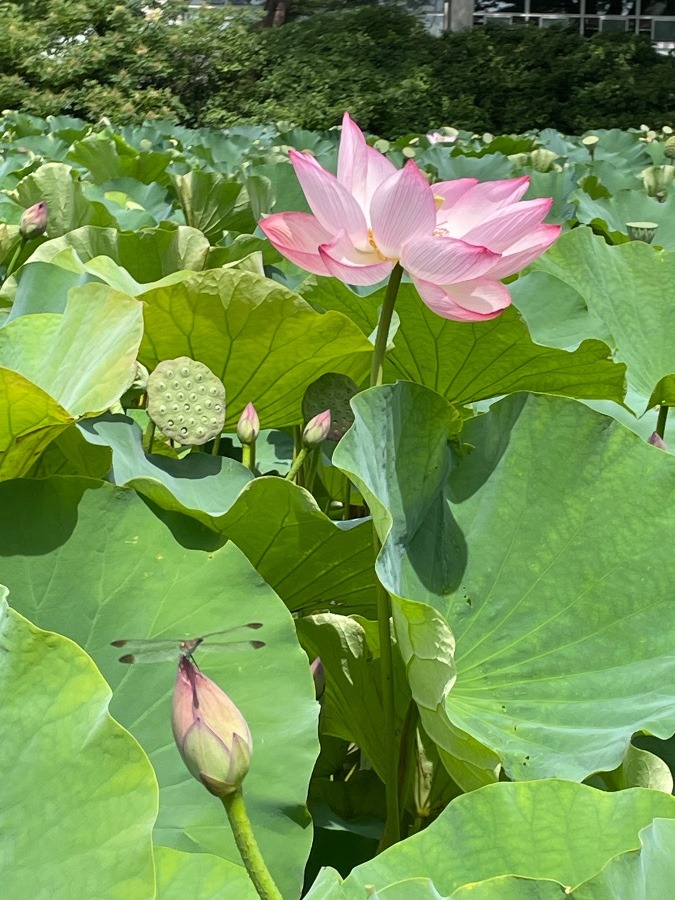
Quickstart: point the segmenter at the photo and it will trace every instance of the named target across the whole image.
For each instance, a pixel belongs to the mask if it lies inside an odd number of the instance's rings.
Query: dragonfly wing
[[[179,641],[126,640],[113,642],[113,645],[123,650],[123,656],[120,657],[120,661],[126,663],[152,663],[179,659]]]
[[[266,645],[264,642],[258,640],[236,641],[214,641],[205,639],[195,651],[195,655],[207,652],[233,652],[254,649],[258,649]]]

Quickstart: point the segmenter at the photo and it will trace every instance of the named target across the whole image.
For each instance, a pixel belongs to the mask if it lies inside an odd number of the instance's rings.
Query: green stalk
[[[261,900],[283,900],[282,895],[276,885],[265,863],[254,835],[241,789],[221,798],[226,810],[235,841],[246,869]]]
[[[402,268],[398,262],[391,273],[380,315],[371,367],[370,387],[382,385],[383,375],[383,364],[388,342],[388,338],[395,302],[403,272]]]
[[[285,478],[285,480],[293,481],[303,465],[308,453],[308,448],[302,447],[296,456]]]
[[[399,752],[395,724],[395,703],[393,669],[393,656],[390,621],[392,613],[390,597],[377,578],[377,608],[380,655],[381,685],[385,736],[384,743],[388,750],[386,762],[385,785],[387,816],[379,848],[380,852],[400,840],[400,823],[398,781]],[[395,303],[403,272],[402,267],[397,262],[391,274],[380,314],[371,368],[370,387],[382,385],[384,359],[386,352],[390,327]],[[373,533],[375,557],[377,559],[381,545],[373,522]]]
[[[152,452],[156,426],[154,420],[150,420],[150,427],[148,435],[147,445],[146,452],[151,454]]]
[[[255,471],[256,459],[256,451],[255,442],[251,444],[242,444],[242,464],[250,469],[251,473]]]
[[[662,440],[664,438],[665,431],[669,408],[669,406],[662,404],[659,408],[659,410],[656,428],[656,432]]]
[[[219,449],[221,441],[221,434],[219,433],[216,437],[213,444],[211,454],[214,456],[219,455]]]
[[[16,263],[21,253],[27,242],[27,239],[22,235],[16,250],[7,268],[5,278],[7,279],[13,272],[15,268]]]

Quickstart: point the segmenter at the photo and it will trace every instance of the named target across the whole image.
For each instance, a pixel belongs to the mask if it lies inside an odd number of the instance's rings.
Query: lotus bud
[[[302,442],[306,448],[312,448],[323,442],[327,437],[330,431],[331,425],[331,411],[328,409],[311,418],[305,427],[302,437]]]
[[[319,700],[324,693],[326,684],[325,671],[322,661],[320,657],[316,657],[309,667],[315,684],[316,699]]]
[[[41,201],[25,210],[21,217],[19,227],[20,233],[24,239],[29,240],[42,236],[45,232],[47,227],[47,206],[46,201]]]
[[[544,173],[551,171],[554,163],[559,157],[555,152],[544,148],[540,148],[531,152],[530,157],[530,163],[533,169],[539,172]]]
[[[253,403],[248,403],[240,417],[237,427],[237,435],[242,445],[251,445],[255,443],[260,431],[260,425],[259,418]]]
[[[671,159],[675,158],[675,136],[669,138],[665,141],[664,148],[664,154],[667,158]]]
[[[632,222],[626,223],[627,232],[630,239],[636,241],[651,243],[654,238],[658,225],[656,222]]]
[[[663,450],[667,450],[667,445],[659,434],[655,431],[649,436],[648,443]]]
[[[181,657],[173,695],[172,725],[175,742],[182,758],[190,773],[206,787],[208,791],[221,799],[238,790],[249,769],[252,752],[252,738],[246,720],[231,700],[215,683],[201,672],[188,657]]]

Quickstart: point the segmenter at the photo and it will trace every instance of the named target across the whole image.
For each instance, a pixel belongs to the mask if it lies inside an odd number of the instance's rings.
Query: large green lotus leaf
[[[651,398],[658,384],[675,373],[675,307],[667,286],[675,280],[675,253],[658,250],[642,242],[633,242],[611,247],[587,228],[578,228],[560,238],[532,267],[534,271],[545,272],[579,293],[592,314],[606,323],[616,344],[618,358],[627,364],[629,382],[643,395]],[[675,404],[675,389],[671,384],[666,396],[653,398],[650,405],[660,401]]]
[[[205,364],[224,382],[227,393],[227,416],[224,428],[234,429],[246,404],[253,401],[264,428],[280,427],[302,421],[301,401],[306,387],[323,373],[339,371],[360,382],[368,367],[373,346],[346,316],[336,312],[318,313],[296,294],[263,277],[234,270],[215,270],[201,273],[182,283],[143,294],[145,329],[140,356],[141,361],[152,370],[161,360],[188,356]]]
[[[387,373],[390,379],[400,378],[429,386],[454,403],[462,404],[517,391],[526,390],[584,398],[612,399],[620,403],[624,395],[625,367],[611,361],[609,348],[598,340],[587,340],[573,352],[535,344],[517,310],[511,307],[496,319],[480,323],[457,323],[436,315],[422,302],[413,285],[405,284],[400,287],[396,308],[401,322],[387,357]],[[325,308],[343,311],[361,327],[365,334],[371,334],[377,324],[378,311],[384,299],[384,289],[365,297],[360,297],[336,280],[321,279],[304,294],[309,301]]]
[[[37,480],[17,480],[0,485],[0,501],[5,512],[0,528],[3,577],[21,610],[45,628],[58,629],[87,649],[114,690],[111,712],[140,742],[153,763],[160,785],[160,809],[155,842],[182,850],[213,853],[241,864],[222,805],[189,775],[172,743],[170,698],[175,678],[176,659],[149,665],[121,666],[109,641],[122,638],[178,638],[231,628],[255,620],[264,624],[254,635],[266,642],[265,648],[237,653],[202,653],[197,660],[207,674],[225,689],[247,718],[254,740],[253,762],[244,786],[253,826],[264,856],[285,896],[297,898],[312,834],[304,799],[317,751],[317,707],[306,655],[298,644],[291,614],[231,542],[216,552],[185,549],[133,491],[88,479],[55,477]]]
[[[35,469],[32,474],[36,477],[45,477],[49,475],[77,475],[94,478],[103,478],[110,472],[112,461],[112,454],[109,446],[96,446],[85,438],[79,424],[75,423],[55,438],[43,452]]]
[[[372,860],[354,869],[341,886],[346,900],[362,900],[367,885],[373,885],[376,890],[422,874],[431,879],[442,896],[455,896],[451,893],[464,885],[467,897],[535,898],[556,896],[549,893],[472,893],[468,885],[503,876],[556,881],[567,888],[574,888],[595,875],[616,855],[639,848],[639,831],[658,818],[675,819],[675,797],[642,789],[605,794],[587,786],[556,780],[545,780],[519,784],[501,783],[458,797],[425,830],[390,848]],[[623,899],[633,895],[620,893],[613,896]],[[448,852],[448,847],[461,848],[461,852]],[[566,896],[560,887],[558,897]]]
[[[251,232],[255,229],[257,223],[251,212],[247,194],[241,181],[213,172],[194,170],[184,175],[174,175],[175,186],[185,217],[186,224],[202,231],[211,243],[216,243],[223,235],[224,231]]]
[[[112,478],[116,483],[133,487],[164,510],[188,515],[217,533],[220,540],[230,539],[237,545],[293,612],[332,608],[354,612],[371,612],[375,601],[375,586],[373,566],[372,529],[369,522],[334,523],[320,510],[310,493],[279,477],[263,477],[252,480],[249,472],[236,461],[202,454],[191,454],[180,460],[145,454],[141,446],[140,429],[123,416],[106,416],[80,424],[79,433],[93,444],[113,448]]]
[[[675,251],[675,195],[671,192],[663,203],[649,196],[644,190],[619,190],[610,198],[602,198],[594,199],[582,190],[575,191],[573,198],[577,206],[577,217],[580,222],[590,225],[600,225],[617,244],[628,240],[627,222],[649,221],[659,225],[652,244]]]
[[[32,261],[50,262],[66,248],[72,247],[79,258],[84,263],[101,256],[108,257],[124,268],[135,281],[145,284],[160,280],[166,276],[182,270],[200,271],[204,268],[209,249],[208,241],[201,232],[187,226],[177,226],[172,223],[165,223],[157,228],[121,233],[113,228],[82,227],[74,230],[60,238],[46,242],[38,247],[31,257]]]
[[[675,872],[675,822],[670,818],[655,818],[651,823],[642,829],[639,835],[641,848],[624,852],[608,862],[602,871],[571,893],[580,900],[651,900],[658,897],[667,897],[671,894]]]
[[[174,207],[173,199],[165,186],[157,183],[146,184],[133,178],[122,177],[112,179],[99,185],[86,185],[85,190],[87,196],[105,203],[116,198],[126,197],[125,205],[132,205],[140,207],[152,216],[157,223],[165,221],[173,221],[184,225],[182,213]]]
[[[442,398],[421,386],[402,383],[364,392],[352,401],[357,420],[335,451],[333,463],[347,472],[368,499],[383,546],[377,565],[378,577],[393,596],[398,638],[426,730],[449,755],[457,755],[449,723],[499,755],[510,777],[517,779],[557,776],[580,780],[595,771],[610,771],[621,763],[632,733],[642,728],[664,739],[675,730],[675,706],[671,698],[673,626],[668,612],[675,572],[675,556],[664,552],[653,566],[654,547],[671,546],[675,524],[667,502],[675,484],[675,461],[614,422],[577,403],[563,399],[520,395],[502,400],[486,414],[467,423],[462,436],[474,450],[456,459],[447,445]],[[439,627],[430,614],[440,614],[454,632],[456,673],[433,648]]]
[[[47,202],[48,214],[47,237],[58,238],[75,229],[89,225],[106,227],[114,224],[114,218],[103,205],[89,200],[85,197],[82,184],[76,171],[69,166],[62,163],[47,163],[20,181],[11,195],[22,207],[27,208],[43,200]]]
[[[40,630],[6,605],[6,589],[0,585],[0,688],[3,700],[0,734],[2,745],[3,797],[0,825],[3,835],[3,890],[8,898],[57,898],[88,897],[144,900],[153,896],[154,877],[151,835],[157,812],[157,783],[150,763],[136,740],[107,713],[111,692],[88,655],[64,636]],[[11,601],[21,602],[19,585]]]
[[[564,349],[575,349],[584,340],[596,338],[613,348],[613,341],[608,325],[590,311],[583,297],[574,287],[547,273],[538,271],[530,271],[509,285],[515,307],[520,311],[534,340],[547,345]]]
[[[240,492],[254,477],[249,469],[235,460],[203,453],[192,453],[179,460],[154,454],[148,456],[143,449],[141,428],[129,418],[119,415],[109,415],[82,423],[79,433],[92,444],[112,448],[112,464],[111,479],[115,484],[134,488],[163,509],[187,514],[214,531],[220,530],[220,518],[225,516]]]
[[[106,409],[117,400],[134,378],[135,362],[142,335],[142,308],[138,301],[105,285],[91,283],[72,289],[63,314],[46,313],[17,317],[0,330],[0,365],[22,374],[60,403],[74,417]]]
[[[164,172],[172,160],[172,155],[167,152],[148,151],[140,152],[128,144],[118,135],[111,136],[106,132],[89,135],[82,140],[75,142],[69,150],[68,159],[80,165],[87,171],[94,182],[100,184],[115,178],[125,177],[135,179],[146,184],[160,181],[169,182]]]
[[[74,417],[51,396],[18,372],[0,366],[0,408],[5,412],[0,421],[0,479],[16,478],[29,473],[45,448],[74,421]]]
[[[65,310],[68,294],[71,289],[93,280],[99,280],[87,273],[82,264],[66,268],[61,265],[30,261],[17,272],[18,283],[3,285],[3,295],[13,300],[7,321],[33,313],[61,313]],[[68,252],[74,256],[74,250]]]
[[[155,847],[155,859],[157,890],[156,900],[214,900],[220,896],[228,896],[236,900],[257,900],[258,895],[245,869],[231,861],[211,854],[201,853],[190,853],[166,847]]]

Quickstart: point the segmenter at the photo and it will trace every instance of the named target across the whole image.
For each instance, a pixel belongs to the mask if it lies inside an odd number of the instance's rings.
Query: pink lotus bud
[[[316,657],[309,667],[315,684],[316,699],[319,700],[322,696],[325,690],[326,683],[324,667],[320,657]]]
[[[221,798],[237,791],[249,769],[252,752],[252,738],[246,720],[228,696],[210,679],[201,672],[188,657],[181,657],[173,694],[172,727],[175,741],[181,756],[190,773],[206,787],[209,792]]]
[[[307,424],[303,432],[302,439],[303,444],[308,448],[312,448],[318,445],[326,439],[330,431],[331,425],[331,411],[328,409],[313,417]]]
[[[42,236],[45,232],[47,227],[47,206],[46,201],[41,201],[25,210],[21,217],[19,227],[21,236],[27,240]]]
[[[655,431],[649,436],[648,443],[663,450],[667,450],[667,445],[658,433]]]
[[[260,425],[259,418],[253,403],[248,403],[239,420],[237,427],[237,434],[241,443],[245,445],[251,445],[255,443],[260,431]]]

